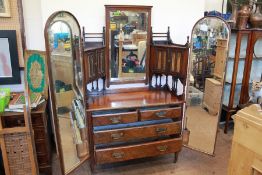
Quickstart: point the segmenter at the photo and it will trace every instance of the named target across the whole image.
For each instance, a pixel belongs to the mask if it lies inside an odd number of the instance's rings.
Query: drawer
[[[99,126],[108,125],[117,124],[130,123],[138,121],[138,118],[137,111],[132,112],[121,113],[113,114],[107,114],[97,115],[93,115],[93,126]]]
[[[170,153],[174,153],[180,151],[182,146],[182,138],[178,138],[174,139],[171,139],[152,142],[141,144],[128,146],[113,148],[95,150],[95,154],[97,163],[108,163],[124,161],[134,159],[147,157],[151,157],[164,154]]]
[[[40,166],[49,165],[49,159],[48,155],[39,155],[38,153],[37,158],[39,167]]]
[[[171,108],[155,110],[151,110],[141,111],[141,121],[150,120],[154,120],[166,118],[178,118],[182,116],[182,109],[181,107],[177,107],[175,108]]]
[[[39,154],[48,154],[47,145],[45,142],[46,141],[38,141],[40,142],[35,142],[36,153]]]
[[[44,127],[40,127],[32,129],[34,130],[34,136],[35,140],[43,139],[47,138],[46,134],[45,129]]]
[[[44,126],[44,124],[43,115],[41,114],[33,114],[31,115],[32,125],[37,126]]]
[[[181,130],[181,122],[173,122],[171,123],[157,124],[153,125],[138,127],[127,128],[111,130],[102,131],[94,132],[94,140],[95,144],[101,144],[115,142],[119,142],[132,140],[139,139],[154,137],[171,135],[176,134],[180,134]]]

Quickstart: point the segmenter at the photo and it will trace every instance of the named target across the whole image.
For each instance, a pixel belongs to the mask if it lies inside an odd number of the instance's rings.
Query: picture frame
[[[47,98],[48,94],[48,87],[47,70],[46,57],[46,53],[45,51],[33,50],[25,50],[25,70],[26,78],[30,92],[39,93],[40,93],[45,97]]]
[[[9,84],[20,84],[21,82],[20,71],[19,67],[18,52],[17,45],[16,30],[0,30],[0,85]]]
[[[10,0],[0,0],[0,17],[11,17],[10,6]]]

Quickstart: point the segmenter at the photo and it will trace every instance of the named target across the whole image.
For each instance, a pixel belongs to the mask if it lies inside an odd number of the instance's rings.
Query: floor
[[[135,160],[121,163],[99,166],[97,167],[94,175],[152,175],[170,175],[168,174],[177,175],[226,175],[228,162],[230,155],[231,144],[232,138],[232,130],[226,136],[220,128],[219,130],[217,139],[215,152],[215,156],[210,156],[184,147],[179,155],[178,161],[175,165],[173,162],[173,155],[167,155],[158,157]],[[87,161],[76,170],[69,175],[87,175],[91,174],[88,163]],[[57,162],[54,162],[53,167],[53,171],[55,175],[61,174],[57,172]]]

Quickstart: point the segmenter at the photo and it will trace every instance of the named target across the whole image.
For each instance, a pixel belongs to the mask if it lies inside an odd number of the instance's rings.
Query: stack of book
[[[18,94],[14,94],[12,99],[9,104],[8,108],[5,109],[5,111],[6,111],[23,112],[23,108],[25,104],[25,97],[23,93],[16,93]],[[37,93],[31,93],[30,96],[30,101],[31,105],[30,106],[32,110],[44,102],[45,100],[42,95],[43,94]]]

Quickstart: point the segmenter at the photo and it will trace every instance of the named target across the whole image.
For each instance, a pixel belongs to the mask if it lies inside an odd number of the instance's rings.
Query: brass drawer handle
[[[165,152],[167,150],[168,146],[166,145],[160,145],[162,146],[157,146],[157,149],[161,152]]]
[[[116,159],[120,159],[124,157],[124,153],[122,152],[114,152],[112,155],[112,157]]]
[[[165,133],[167,130],[167,128],[156,128],[156,131],[159,135],[161,133]]]
[[[113,133],[112,135],[111,133],[111,138],[114,140],[118,140],[122,138],[124,135],[124,133]]]
[[[156,112],[155,115],[160,118],[162,118],[166,117],[166,113],[168,112],[164,111],[159,111],[161,112]]]
[[[114,117],[110,118],[110,120],[112,123],[113,124],[117,124],[121,123],[121,117]]]

